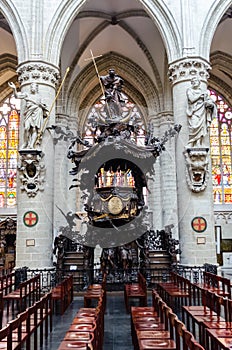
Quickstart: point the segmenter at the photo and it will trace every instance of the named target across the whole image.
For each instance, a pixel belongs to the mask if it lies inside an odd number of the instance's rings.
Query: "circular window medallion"
[[[193,219],[191,223],[192,229],[196,232],[203,232],[205,231],[207,227],[207,223],[205,219],[206,218],[200,217],[197,217],[193,218]]]
[[[32,227],[36,225],[38,221],[38,217],[37,213],[36,213],[33,211],[29,211],[25,213],[23,219],[24,224],[29,227]]]

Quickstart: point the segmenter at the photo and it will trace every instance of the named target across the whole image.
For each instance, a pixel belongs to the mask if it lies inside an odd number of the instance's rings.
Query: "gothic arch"
[[[16,69],[17,67],[17,57],[14,56],[10,54],[3,54],[1,55],[0,56],[0,79],[5,72],[9,71],[11,72],[13,76],[11,79],[15,84],[17,81]],[[12,89],[9,87],[7,82],[4,82],[0,87],[0,101],[6,100],[4,99],[8,97],[8,95],[12,94]]]
[[[103,71],[107,72],[109,68],[109,61],[112,67],[117,67],[117,74],[121,75],[125,81],[125,86],[124,90],[127,95],[131,97],[136,104],[140,106],[146,116],[151,115],[157,115],[161,109],[161,103],[160,98],[161,92],[157,91],[153,83],[143,70],[140,69],[135,63],[130,61],[126,58],[113,52],[110,52],[97,60],[97,64],[99,71]],[[73,83],[67,94],[69,96],[67,108],[67,114],[74,116],[79,110],[83,110],[80,114],[84,116],[79,121],[79,125],[83,125],[88,108],[95,103],[96,99],[99,98],[101,93],[95,71],[93,70],[92,63],[90,63]]]
[[[91,17],[95,18],[108,19],[101,23],[96,27],[94,29],[79,48],[77,53],[73,59],[70,65],[70,73],[67,78],[65,83],[66,89],[69,85],[70,81],[71,81],[72,73],[77,65],[80,58],[87,46],[96,38],[98,34],[110,25],[111,23],[109,19],[109,15],[105,14],[104,12],[94,11],[87,12],[83,11],[85,12],[80,12],[80,15],[78,15],[78,18],[82,18]],[[116,20],[118,21],[118,25],[124,29],[132,38],[136,42],[147,58],[148,61],[156,78],[155,84],[161,91],[162,87],[161,79],[159,75],[159,72],[153,59],[151,54],[146,46],[137,34],[124,22],[120,22],[120,19],[125,17],[134,16],[135,14],[148,17],[145,11],[135,11],[131,10],[126,12],[120,13],[116,16]]]
[[[0,9],[4,16],[8,22],[11,28],[16,44],[18,58],[18,62],[28,61],[29,57],[28,44],[27,38],[24,27],[21,20],[20,15],[15,6],[13,0],[4,0],[0,2]]]
[[[204,22],[204,24],[200,35],[199,36],[200,40],[199,47],[199,56],[203,57],[208,60],[209,60],[210,47],[212,42],[212,40],[218,25],[220,21],[227,9],[231,6],[232,2],[231,0],[224,0],[223,2],[221,1],[215,1],[213,5],[212,5]]]
[[[232,75],[232,56],[226,53],[221,52],[217,51],[210,56],[211,65],[222,72],[226,75],[228,75],[231,79]],[[210,87],[216,91],[220,94],[222,94],[225,99],[232,104],[232,91],[231,86],[230,86],[224,81],[211,73],[209,83]]]
[[[56,65],[59,65],[59,59],[63,42],[68,30],[81,8],[85,4],[85,0],[80,0],[76,1],[70,0],[66,0],[61,3],[56,12],[51,22],[46,35],[47,39],[45,51],[45,55],[49,61]],[[171,62],[181,57],[181,37],[176,23],[174,18],[166,5],[163,1],[159,0],[151,1],[153,0],[139,0],[149,14],[149,15],[159,30],[163,39],[167,52],[168,61]],[[61,16],[63,20],[60,21]]]

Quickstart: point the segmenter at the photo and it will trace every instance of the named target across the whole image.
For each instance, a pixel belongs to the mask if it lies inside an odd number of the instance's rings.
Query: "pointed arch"
[[[17,53],[18,57],[18,62],[22,62],[25,61],[29,59],[29,51],[27,38],[26,34],[25,29],[21,20],[20,15],[15,5],[13,0],[4,0],[0,2],[0,9],[2,13],[8,22],[15,40]]]
[[[45,54],[49,61],[57,65],[59,64],[59,59],[63,42],[69,28],[83,5],[85,4],[86,0],[79,0],[75,2],[72,0],[65,0],[67,1],[62,1],[53,18],[46,34],[47,39],[45,51]],[[146,10],[152,20],[159,30],[164,42],[167,52],[168,61],[171,62],[181,57],[181,36],[177,25],[175,19],[165,3],[160,0],[139,0]],[[66,19],[66,21],[60,21],[60,18]]]
[[[139,0],[144,7],[147,11],[157,27],[162,37],[165,47],[167,51],[168,63],[172,62],[181,57],[182,57],[182,41],[180,32],[178,26],[174,17],[170,11],[168,7],[163,0]]]
[[[12,94],[12,90],[8,85],[7,81],[6,81],[9,77],[9,71],[11,75],[11,79],[15,84],[17,80],[16,67],[17,69],[17,57],[8,53],[7,53],[5,54],[0,55],[0,79],[2,78],[3,80],[3,82],[0,87],[0,102],[4,100],[8,95]],[[4,79],[3,77],[5,73],[8,73]]]
[[[210,59],[212,67],[218,70],[231,79],[232,79],[232,56],[227,53],[221,52],[222,51],[217,51],[210,56]],[[232,93],[231,86],[230,86],[223,80],[219,78],[212,73],[210,73],[209,87],[217,91],[218,93],[223,95],[228,101],[232,101]]]
[[[232,1],[230,0],[225,0],[223,1],[215,1],[212,5],[204,22],[204,24],[200,35],[199,36],[200,40],[199,47],[199,56],[203,57],[208,60],[209,60],[210,47],[212,42],[213,37],[220,21],[227,9],[232,5]]]
[[[132,40],[134,40],[143,52],[147,59],[156,78],[156,85],[161,92],[162,86],[161,79],[156,65],[148,49],[144,43],[136,33],[123,21],[119,21],[119,26],[131,36]],[[94,28],[94,29],[85,40],[79,48],[77,53],[73,59],[70,66],[70,73],[65,83],[66,89],[72,77],[72,73],[78,63],[81,56],[90,43],[97,37],[97,35],[111,24],[109,20],[105,20]],[[104,18],[108,16],[102,12],[96,12],[80,12],[80,15],[77,16],[83,18],[84,14],[88,17],[99,17]],[[116,18],[118,21],[122,17],[129,16],[133,16],[136,12],[132,10],[122,14],[118,14]],[[139,11],[139,14],[145,16],[147,13]]]
[[[106,74],[109,67],[109,62],[116,70],[118,75],[122,76],[125,81],[124,91],[133,101],[143,109],[147,116],[150,114],[158,114],[161,109],[161,103],[159,93],[151,80],[144,71],[133,62],[122,56],[114,52],[110,52],[97,60],[97,65],[100,72],[105,72]],[[98,80],[92,66],[91,62],[77,78],[73,83],[69,91],[67,91],[67,96],[69,96],[67,110],[67,114],[74,116],[78,111],[88,109],[100,97],[101,92]]]

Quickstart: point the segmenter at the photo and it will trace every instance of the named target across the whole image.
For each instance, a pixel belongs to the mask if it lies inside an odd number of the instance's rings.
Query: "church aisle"
[[[79,308],[84,306],[83,305],[83,296],[77,296],[79,297],[75,297],[73,303],[71,304],[63,315],[53,315],[53,329],[51,333],[49,334],[42,347],[40,347],[40,350],[56,350],[58,349],[60,344],[69,328],[70,325]]]
[[[125,309],[123,292],[107,292],[107,302],[105,314],[104,350],[133,350],[130,329],[130,315],[127,314]],[[83,307],[83,296],[79,296],[75,297],[73,302],[66,311],[63,316],[54,315],[53,322],[53,331],[48,337],[44,344],[39,350],[57,350],[76,313],[80,307]]]
[[[133,350],[132,340],[131,336],[130,325],[130,316],[126,312],[124,301],[124,297],[122,292],[107,293],[107,303],[105,315],[105,321],[104,344],[104,350]]]

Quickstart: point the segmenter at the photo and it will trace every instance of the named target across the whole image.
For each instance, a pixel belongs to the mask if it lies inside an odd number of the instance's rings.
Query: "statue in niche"
[[[208,129],[211,123],[212,119],[216,116],[217,112],[217,108],[215,103],[209,95],[207,91],[203,91],[200,86],[200,81],[198,77],[193,77],[191,80],[191,87],[187,89],[187,97],[188,101],[187,112],[189,128],[189,136],[188,147],[204,147],[203,141],[208,132]]]
[[[124,84],[124,80],[119,76],[116,74],[114,69],[110,69],[108,75],[104,76],[100,76],[100,79],[105,91],[105,100],[106,102],[105,111],[109,119],[118,119],[122,114],[122,106],[125,102],[122,96],[122,88]]]
[[[41,98],[38,92],[38,83],[31,83],[30,89],[30,93],[24,93],[17,91],[15,84],[12,81],[7,84],[13,89],[15,98],[25,100],[26,104],[24,112],[24,143],[22,147],[24,149],[36,149],[36,144],[38,140],[40,131],[41,131],[43,125],[43,121],[48,115],[48,110],[45,104],[41,103]]]

